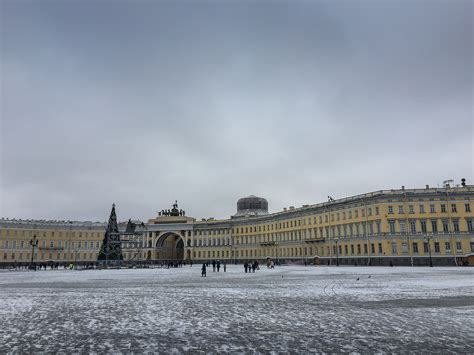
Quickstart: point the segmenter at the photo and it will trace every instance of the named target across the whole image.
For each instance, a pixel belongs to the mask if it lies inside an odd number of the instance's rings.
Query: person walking
[[[206,277],[206,263],[203,263],[201,270],[201,277]]]
[[[217,272],[221,271],[220,270],[220,260],[218,260],[216,265],[217,269]]]
[[[248,264],[246,261],[244,264],[245,273],[247,273],[248,268]]]
[[[214,259],[212,262],[213,272],[217,271],[216,270],[216,262]]]
[[[223,271],[226,272],[226,262],[224,262],[223,265]]]

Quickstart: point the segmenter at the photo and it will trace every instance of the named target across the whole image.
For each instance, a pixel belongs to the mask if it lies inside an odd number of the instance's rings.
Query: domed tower
[[[249,215],[257,216],[264,215],[268,214],[268,203],[266,199],[252,195],[239,199],[237,203],[237,212],[234,217]]]

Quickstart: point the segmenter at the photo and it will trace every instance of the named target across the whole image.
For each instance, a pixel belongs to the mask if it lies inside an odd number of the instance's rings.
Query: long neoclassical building
[[[435,265],[474,265],[474,185],[464,185],[456,187],[429,188],[381,190],[360,195],[299,207],[291,206],[275,213],[268,213],[268,202],[263,198],[249,196],[238,201],[236,214],[224,220],[208,219],[197,220],[186,215],[174,205],[172,209],[163,211],[146,223],[140,223],[135,235],[122,236],[122,254],[125,262],[137,261],[147,263],[157,263],[169,260],[183,260],[187,262],[198,262],[221,259],[229,262],[242,262],[248,260],[272,260],[283,263],[297,262],[302,263],[357,265],[427,265],[431,262]],[[26,265],[33,259],[35,263],[95,263],[104,238],[107,223],[90,222],[20,220],[1,218],[0,223],[0,265]],[[31,242],[36,237],[38,243],[33,256]],[[124,232],[126,223],[119,223],[119,229]]]

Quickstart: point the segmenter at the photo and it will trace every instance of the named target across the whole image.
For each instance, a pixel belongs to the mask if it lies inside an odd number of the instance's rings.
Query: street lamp
[[[31,261],[29,269],[33,270],[37,270],[36,269],[33,264],[34,260],[35,250],[36,247],[38,247],[38,242],[39,242],[35,234],[33,237],[29,242],[32,247],[32,250]]]
[[[430,241],[432,236],[433,236],[432,234],[428,234],[424,237],[425,241],[426,239],[428,243],[429,259],[430,267],[433,267],[431,251],[431,246]]]
[[[335,239],[336,249],[336,266],[339,266],[339,258],[338,260],[339,255],[338,244],[338,239],[340,238],[335,238],[334,241]]]

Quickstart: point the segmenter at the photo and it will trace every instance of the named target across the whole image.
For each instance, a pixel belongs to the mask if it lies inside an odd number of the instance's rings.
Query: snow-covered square
[[[210,267],[206,278],[200,277],[200,265],[169,269],[143,269],[18,272],[0,272],[0,353],[9,352],[29,353],[37,351],[74,353],[103,352],[139,353],[144,352],[206,353],[229,352],[233,353],[304,352],[412,352],[474,353],[474,268],[409,268],[282,266],[273,270],[263,267],[255,273],[245,273],[242,265],[227,266],[227,272],[213,272]]]

